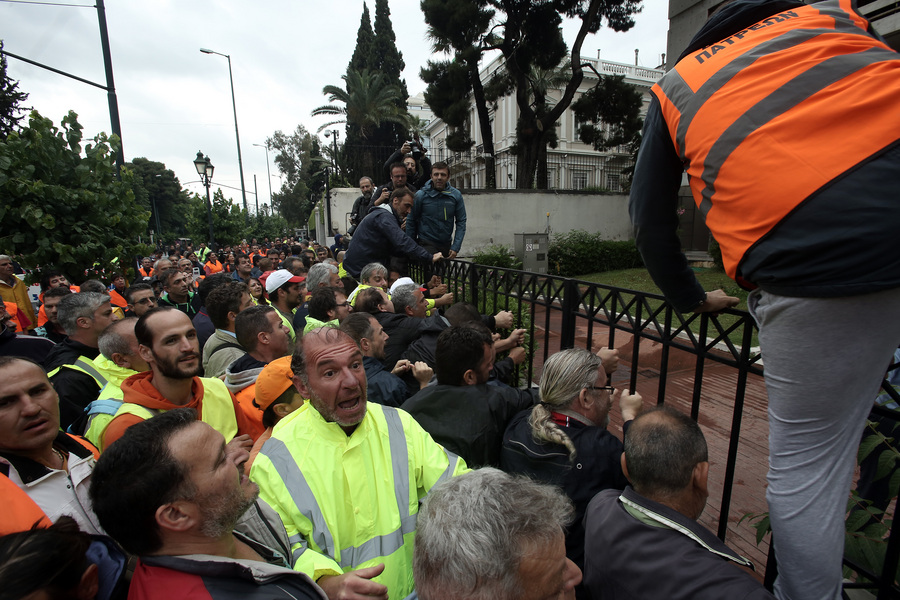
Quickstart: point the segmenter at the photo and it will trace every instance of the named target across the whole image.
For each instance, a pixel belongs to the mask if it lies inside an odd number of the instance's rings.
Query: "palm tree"
[[[362,139],[367,139],[380,124],[387,122],[396,123],[405,127],[409,127],[409,115],[397,109],[396,103],[401,94],[399,86],[387,84],[384,74],[363,69],[359,71],[349,70],[342,78],[345,82],[345,89],[332,85],[324,86],[323,92],[331,103],[339,103],[343,105],[331,104],[318,107],[311,112],[312,116],[325,115],[336,115],[344,118],[327,123],[318,128],[319,132],[332,125],[343,123],[352,123],[358,126]]]

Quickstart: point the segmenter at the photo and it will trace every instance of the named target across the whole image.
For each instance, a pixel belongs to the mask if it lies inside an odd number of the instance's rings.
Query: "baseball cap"
[[[255,394],[256,394],[255,403],[263,412],[271,405],[288,389],[293,386],[291,364],[291,356],[285,356],[271,362],[262,369],[256,381]]]
[[[393,294],[396,289],[401,286],[408,285],[418,285],[409,277],[402,277],[398,278],[390,288],[389,293]],[[420,291],[426,291],[427,288],[419,286]]]
[[[270,293],[280,288],[287,283],[302,283],[305,279],[305,278],[293,275],[291,272],[285,269],[280,269],[269,274],[265,281],[265,288],[268,293]]]

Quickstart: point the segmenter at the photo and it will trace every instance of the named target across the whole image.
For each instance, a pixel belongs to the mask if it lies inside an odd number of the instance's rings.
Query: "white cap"
[[[268,276],[265,283],[267,292],[270,293],[280,288],[287,283],[300,283],[306,280],[305,278],[293,275],[294,274],[285,269],[279,269]]]

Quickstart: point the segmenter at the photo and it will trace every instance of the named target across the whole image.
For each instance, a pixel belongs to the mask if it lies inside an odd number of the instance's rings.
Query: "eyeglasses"
[[[352,304],[348,301],[345,301],[341,303],[337,303],[337,305],[335,306],[342,307],[350,307],[351,305]]]
[[[613,386],[608,385],[606,386],[588,386],[589,389],[596,391],[602,391],[604,390],[612,394],[614,393],[615,389]]]

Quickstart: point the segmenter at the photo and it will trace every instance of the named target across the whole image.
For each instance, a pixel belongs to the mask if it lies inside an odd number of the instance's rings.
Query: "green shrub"
[[[583,230],[575,230],[554,236],[549,249],[549,271],[560,276],[572,277],[588,273],[642,267],[643,263],[633,241],[615,241],[603,240],[600,233],[589,233]]]
[[[513,269],[521,269],[522,263],[512,256],[509,248],[503,245],[495,244],[483,248],[477,251],[472,258],[473,262],[480,265]]]

